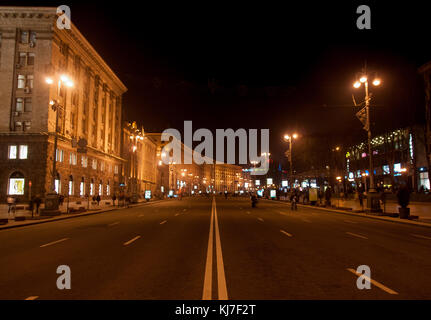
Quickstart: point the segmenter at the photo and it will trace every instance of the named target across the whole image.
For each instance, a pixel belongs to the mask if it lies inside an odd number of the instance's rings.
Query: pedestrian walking
[[[64,197],[65,199],[64,195],[61,195],[60,193],[59,198],[59,205],[62,206],[64,202]]]
[[[39,194],[37,194],[34,200],[36,207],[36,215],[39,215],[39,210],[42,200]]]
[[[8,197],[7,200],[8,208],[8,212],[9,214],[12,210],[12,212],[15,213],[16,205],[15,207],[16,199],[13,197]]]
[[[116,196],[114,193],[112,196],[113,204],[113,206],[115,206]]]
[[[290,197],[291,205],[291,210],[293,210],[297,211],[297,206],[298,198],[299,198],[297,190],[295,189],[292,193]]]
[[[96,200],[99,207],[101,199],[101,198],[99,194],[98,194],[96,198]]]

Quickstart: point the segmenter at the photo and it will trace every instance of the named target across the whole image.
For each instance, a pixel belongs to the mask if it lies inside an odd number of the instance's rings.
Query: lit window
[[[109,197],[110,193],[110,189],[109,182],[106,187],[106,195],[108,195]]]
[[[24,192],[25,180],[21,173],[15,172],[10,176],[9,181],[8,195],[24,195]]]
[[[16,145],[12,145],[10,146],[9,147],[9,159],[16,159],[17,157],[17,147]]]
[[[98,194],[102,196],[103,194],[103,185],[101,184],[99,184],[99,189]]]
[[[68,193],[68,195],[71,196],[73,195],[73,182],[71,179],[69,182]]]
[[[90,186],[90,195],[94,195],[94,183],[91,183]]]
[[[23,112],[23,103],[24,99],[22,98],[17,98],[16,101],[15,111],[18,112]]]
[[[80,184],[80,196],[84,196],[85,194],[85,183],[82,181]]]
[[[92,159],[92,169],[96,170],[97,168],[97,160],[96,159]]]
[[[26,145],[20,145],[19,148],[19,159],[27,159],[28,153],[28,146]]]
[[[118,165],[115,165],[114,169],[114,173],[117,174],[118,174]]]
[[[77,155],[75,153],[71,152],[70,154],[69,163],[72,165],[76,165],[77,163]]]
[[[55,190],[59,195],[60,191],[60,181],[59,179],[55,179]]]
[[[60,149],[57,149],[56,156],[56,161],[61,162],[65,161],[64,160],[64,151]]]
[[[19,55],[19,63],[21,66],[25,66],[26,62],[26,60],[27,54],[23,52],[20,52]]]
[[[25,75],[19,74],[18,75],[18,89],[24,89],[26,81],[26,79]]]

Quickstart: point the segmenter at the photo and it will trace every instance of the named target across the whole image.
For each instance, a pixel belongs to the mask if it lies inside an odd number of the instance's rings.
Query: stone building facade
[[[58,29],[56,25],[57,17],[56,8],[18,7],[0,7],[0,201],[4,201],[5,197],[12,195],[21,200],[28,200],[33,195],[38,194],[42,196],[55,187],[57,192],[73,198],[99,194],[103,197],[108,197],[118,190],[124,161],[121,154],[122,94],[128,90],[91,45],[72,23],[71,29]],[[59,103],[57,129],[56,126],[56,111],[50,107],[51,100]],[[67,87],[61,79],[61,75],[66,75],[73,83],[73,87]],[[56,130],[58,138],[57,151],[54,155],[54,138]],[[56,157],[56,174],[53,175],[53,157]],[[52,80],[50,85],[46,82],[48,78]]]
[[[132,123],[125,123],[123,127],[123,142],[122,146],[123,150],[123,157],[126,161],[124,167],[123,176],[124,174],[125,190],[130,194],[137,194],[143,197],[146,190],[152,191],[153,196],[156,191],[157,181],[157,144],[144,133],[144,128],[138,129],[136,123]]]

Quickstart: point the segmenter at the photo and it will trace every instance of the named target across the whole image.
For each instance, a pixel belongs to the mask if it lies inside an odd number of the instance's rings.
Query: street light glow
[[[367,77],[364,75],[362,76],[361,77],[359,80],[361,83],[365,83],[367,81]]]
[[[354,88],[359,88],[361,85],[362,84],[358,81],[356,81],[353,85]]]
[[[289,135],[285,135],[284,138],[284,139],[289,140],[290,138],[290,136]]]
[[[47,84],[52,84],[53,83],[53,79],[49,77],[48,76],[45,80]]]
[[[298,137],[298,134],[295,133],[295,135],[294,133],[292,137],[295,139],[299,138]]]
[[[63,82],[67,83],[67,82],[71,80],[67,77],[69,76],[67,76],[63,74],[63,75],[60,76],[60,80]]]
[[[379,86],[381,84],[381,80],[377,78],[378,79],[374,79],[373,84],[375,86]]]

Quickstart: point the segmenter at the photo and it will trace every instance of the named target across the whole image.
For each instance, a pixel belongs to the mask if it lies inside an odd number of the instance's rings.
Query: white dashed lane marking
[[[289,233],[283,230],[281,230],[279,231],[289,237],[291,237],[293,236]]]
[[[357,234],[349,232],[346,232],[346,234],[356,237],[364,239],[368,239],[368,238],[362,235]]]
[[[63,239],[62,239],[48,243],[40,246],[40,248],[46,247],[52,245],[62,242],[63,242],[69,239],[70,238],[65,238]]]
[[[137,236],[132,239],[124,243],[123,245],[126,246],[132,243],[140,238],[142,236]]]

